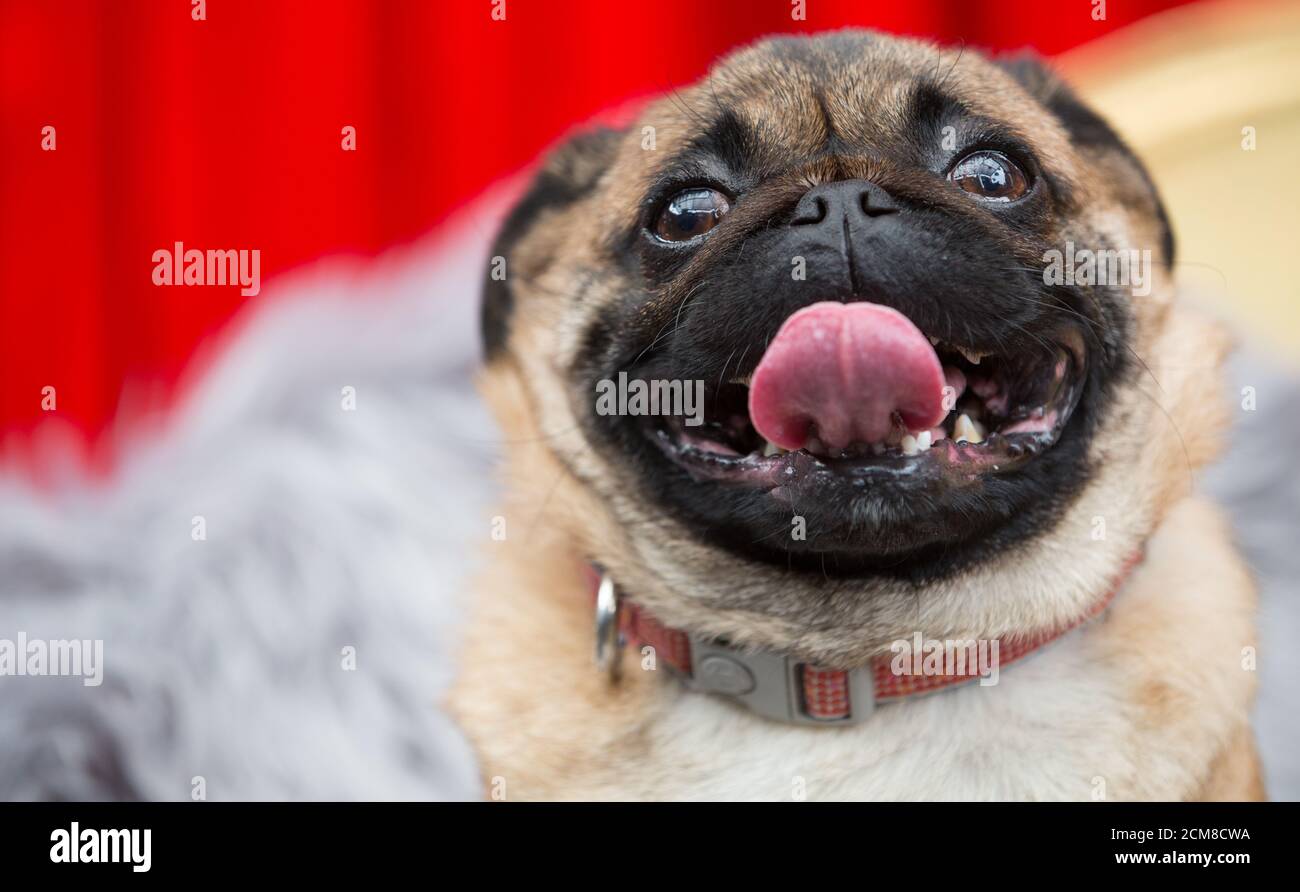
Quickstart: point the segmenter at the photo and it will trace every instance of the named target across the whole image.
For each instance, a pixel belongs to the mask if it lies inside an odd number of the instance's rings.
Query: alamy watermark
[[[171,250],[161,248],[153,252],[152,259],[155,265],[152,275],[153,284],[157,286],[185,285],[190,286],[214,286],[239,285],[241,296],[256,296],[260,291],[260,249],[201,250],[192,248],[186,249],[183,242],[176,241]]]
[[[148,872],[151,867],[151,829],[105,829],[83,828],[74,820],[67,829],[58,828],[51,832],[50,862],[55,863],[131,863],[133,872]]]
[[[704,384],[703,380],[629,379],[627,372],[619,372],[617,381],[606,378],[596,382],[596,414],[601,415],[668,415],[685,417],[685,426],[699,427],[704,421]]]
[[[1151,249],[1076,249],[1074,241],[1066,241],[1065,252],[1054,248],[1044,252],[1042,258],[1046,265],[1043,271],[1044,285],[1092,286],[1096,285],[1130,289],[1134,297],[1145,297],[1151,293],[1152,283]]]
[[[86,639],[28,639],[26,632],[19,632],[15,640],[0,637],[0,676],[67,676],[82,677],[84,686],[97,687],[103,682],[103,641]]]
[[[891,672],[897,676],[962,676],[970,678],[978,677],[980,686],[996,686],[999,676],[1000,641],[996,639],[974,639],[954,640],[926,639],[918,632],[910,639],[898,639],[891,644],[891,652],[895,655],[891,662]]]

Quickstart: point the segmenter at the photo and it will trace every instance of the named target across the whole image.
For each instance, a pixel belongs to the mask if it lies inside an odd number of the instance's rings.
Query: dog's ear
[[[1059,120],[1069,133],[1075,146],[1085,151],[1110,151],[1122,155],[1136,171],[1152,201],[1161,227],[1162,253],[1167,265],[1172,266],[1175,255],[1174,237],[1164,205],[1154,184],[1143,163],[1102,117],[1085,104],[1061,78],[1036,54],[1026,52],[998,58],[993,60]]]
[[[489,362],[504,350],[515,300],[511,285],[514,269],[510,255],[526,233],[551,214],[568,206],[584,197],[613,160],[623,131],[607,128],[600,128],[576,134],[552,151],[522,197],[507,216],[494,242],[482,293],[481,326],[485,359]]]

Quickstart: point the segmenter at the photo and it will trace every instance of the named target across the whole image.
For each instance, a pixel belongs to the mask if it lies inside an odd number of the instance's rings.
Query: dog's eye
[[[675,194],[660,213],[653,227],[654,234],[663,241],[676,242],[685,241],[702,235],[711,230],[730,209],[729,201],[721,192],[708,188],[691,188]]]
[[[987,150],[974,152],[962,158],[947,177],[965,191],[985,200],[1003,202],[1012,201],[1025,195],[1029,190],[1028,176],[1013,162],[1001,153]]]

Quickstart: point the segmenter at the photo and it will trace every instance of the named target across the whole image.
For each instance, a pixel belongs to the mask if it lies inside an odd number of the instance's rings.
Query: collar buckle
[[[875,707],[874,682],[870,665],[849,670],[828,671],[780,654],[766,651],[742,651],[723,642],[691,636],[691,676],[683,680],[691,690],[730,697],[760,716],[788,723],[818,726],[855,724],[868,719]]]

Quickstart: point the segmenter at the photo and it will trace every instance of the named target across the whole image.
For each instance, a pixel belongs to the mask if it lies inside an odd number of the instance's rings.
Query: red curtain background
[[[203,341],[227,323],[245,300],[238,288],[166,289],[152,285],[152,252],[179,240],[196,248],[260,248],[263,280],[323,255],[346,252],[368,255],[427,233],[492,181],[521,169],[566,129],[606,107],[694,80],[718,53],[767,33],[864,26],[994,49],[1034,48],[1052,55],[1172,5],[1178,0],[1110,0],[1104,21],[1093,19],[1094,0],[806,0],[806,21],[793,20],[790,0],[505,0],[505,21],[494,20],[495,0],[207,0],[205,21],[194,21],[191,0],[0,0],[0,456],[31,459],[39,443],[42,387],[57,387],[57,416],[93,448],[116,412],[125,385],[141,388],[162,406],[175,398],[180,376]],[[340,151],[341,127],[357,127],[357,152]],[[42,127],[55,127],[56,151],[42,151]],[[86,455],[98,467],[109,461],[91,447]]]

